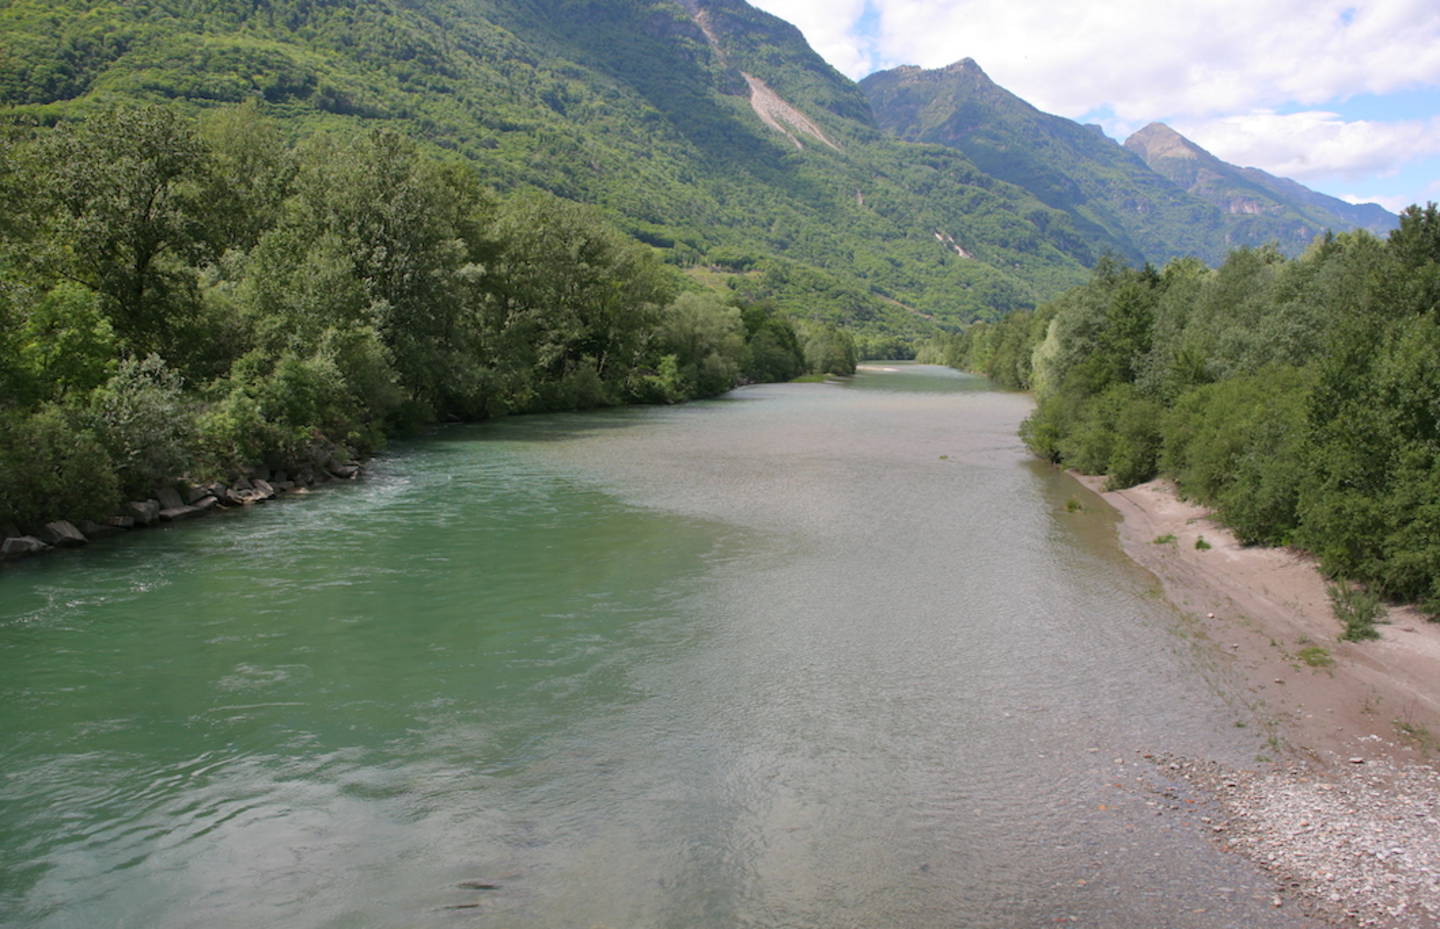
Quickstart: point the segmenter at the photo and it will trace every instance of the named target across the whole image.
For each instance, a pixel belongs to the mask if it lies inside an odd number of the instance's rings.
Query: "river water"
[[[459,428],[394,448],[360,483],[4,568],[0,582],[0,926],[33,929],[587,927],[1293,927],[1307,924],[1270,906],[1271,884],[1238,858],[1218,852],[1184,795],[1172,800],[1144,752],[1171,752],[1243,764],[1267,750],[1259,726],[1209,682],[1181,618],[1117,549],[1112,519],[1072,481],[1029,460],[1014,434],[1029,401],[943,368],[898,365],[837,384],[755,386],[696,405],[526,418]]]

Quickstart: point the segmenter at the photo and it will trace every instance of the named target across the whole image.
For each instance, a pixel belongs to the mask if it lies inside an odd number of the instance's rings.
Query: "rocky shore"
[[[316,486],[335,480],[355,480],[361,473],[361,466],[352,462],[333,462],[322,468],[306,468],[291,475],[287,470],[261,471],[229,481],[199,484],[178,481],[176,485],[158,488],[150,498],[128,502],[102,522],[91,520],[56,520],[37,527],[0,526],[0,561],[12,561],[60,549],[81,547],[94,540],[156,525],[199,517],[217,511],[256,505],[289,493],[303,493]]]
[[[1270,748],[1251,769],[1230,769],[1211,762],[1157,756],[1153,759],[1165,777],[1185,781],[1206,795],[1216,812],[1203,826],[1223,849],[1247,857],[1275,878],[1280,894],[1306,913],[1336,925],[1407,929],[1440,926],[1440,730],[1440,627],[1410,608],[1392,607],[1378,642],[1341,642],[1320,571],[1304,552],[1244,546],[1204,508],[1182,501],[1169,482],[1155,481],[1121,491],[1103,491],[1102,479],[1075,476],[1120,514],[1120,544],[1132,559],[1155,574],[1182,617],[1181,628],[1222,690],[1238,697],[1268,728]]]

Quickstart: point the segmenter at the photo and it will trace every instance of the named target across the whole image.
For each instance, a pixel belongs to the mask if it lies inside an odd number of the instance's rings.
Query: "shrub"
[[[22,527],[33,527],[57,518],[101,518],[113,512],[121,499],[119,482],[109,454],[91,433],[76,425],[72,412],[56,404],[47,404],[30,416],[14,415],[7,421],[0,416],[0,523],[12,522]]]
[[[182,379],[155,354],[141,360],[127,359],[121,363],[115,375],[92,394],[86,413],[88,424],[112,460],[123,491],[129,495],[147,494],[157,486],[185,474],[194,461],[194,429],[191,406],[182,392]]]
[[[1327,583],[1327,591],[1335,616],[1345,626],[1340,638],[1350,641],[1359,641],[1379,638],[1380,634],[1375,626],[1386,610],[1377,595],[1369,591],[1354,587],[1344,582]]]

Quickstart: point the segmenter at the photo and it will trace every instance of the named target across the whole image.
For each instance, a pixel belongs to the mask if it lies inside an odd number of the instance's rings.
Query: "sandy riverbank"
[[[1340,625],[1331,611],[1324,579],[1309,556],[1289,550],[1243,546],[1204,509],[1179,499],[1169,481],[1154,481],[1121,491],[1104,492],[1102,478],[1077,477],[1121,515],[1120,540],[1127,555],[1159,577],[1168,598],[1194,622],[1195,633],[1212,641],[1219,661],[1240,676],[1257,711],[1275,723],[1276,734],[1292,749],[1320,762],[1347,761],[1352,757],[1384,757],[1400,762],[1440,760],[1440,625],[1411,609],[1392,608],[1379,641],[1352,643],[1339,640]],[[1326,651],[1308,653],[1319,665],[1307,664],[1301,652],[1315,647]],[[1201,535],[1212,547],[1208,550],[1195,549]],[[1174,542],[1155,542],[1170,535]]]
[[[1269,728],[1275,756],[1247,771],[1227,770],[1206,762],[1163,758],[1162,768],[1207,790],[1222,816],[1212,835],[1224,848],[1250,858],[1274,876],[1278,888],[1304,912],[1341,925],[1422,929],[1440,924],[1440,748],[1440,626],[1411,609],[1392,609],[1379,641],[1352,643],[1339,641],[1340,624],[1331,611],[1322,576],[1311,558],[1290,550],[1244,547],[1203,508],[1180,500],[1170,482],[1156,481],[1121,491],[1103,492],[1103,478],[1075,477],[1121,514],[1120,540],[1127,555],[1158,577],[1168,598],[1182,611],[1201,652]],[[1202,535],[1211,548],[1194,547]]]

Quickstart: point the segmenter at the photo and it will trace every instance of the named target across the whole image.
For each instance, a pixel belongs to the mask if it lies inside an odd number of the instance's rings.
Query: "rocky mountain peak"
[[[1129,137],[1124,143],[1124,147],[1134,152],[1147,162],[1160,158],[1193,158],[1210,157],[1208,153],[1164,123],[1152,122]]]

